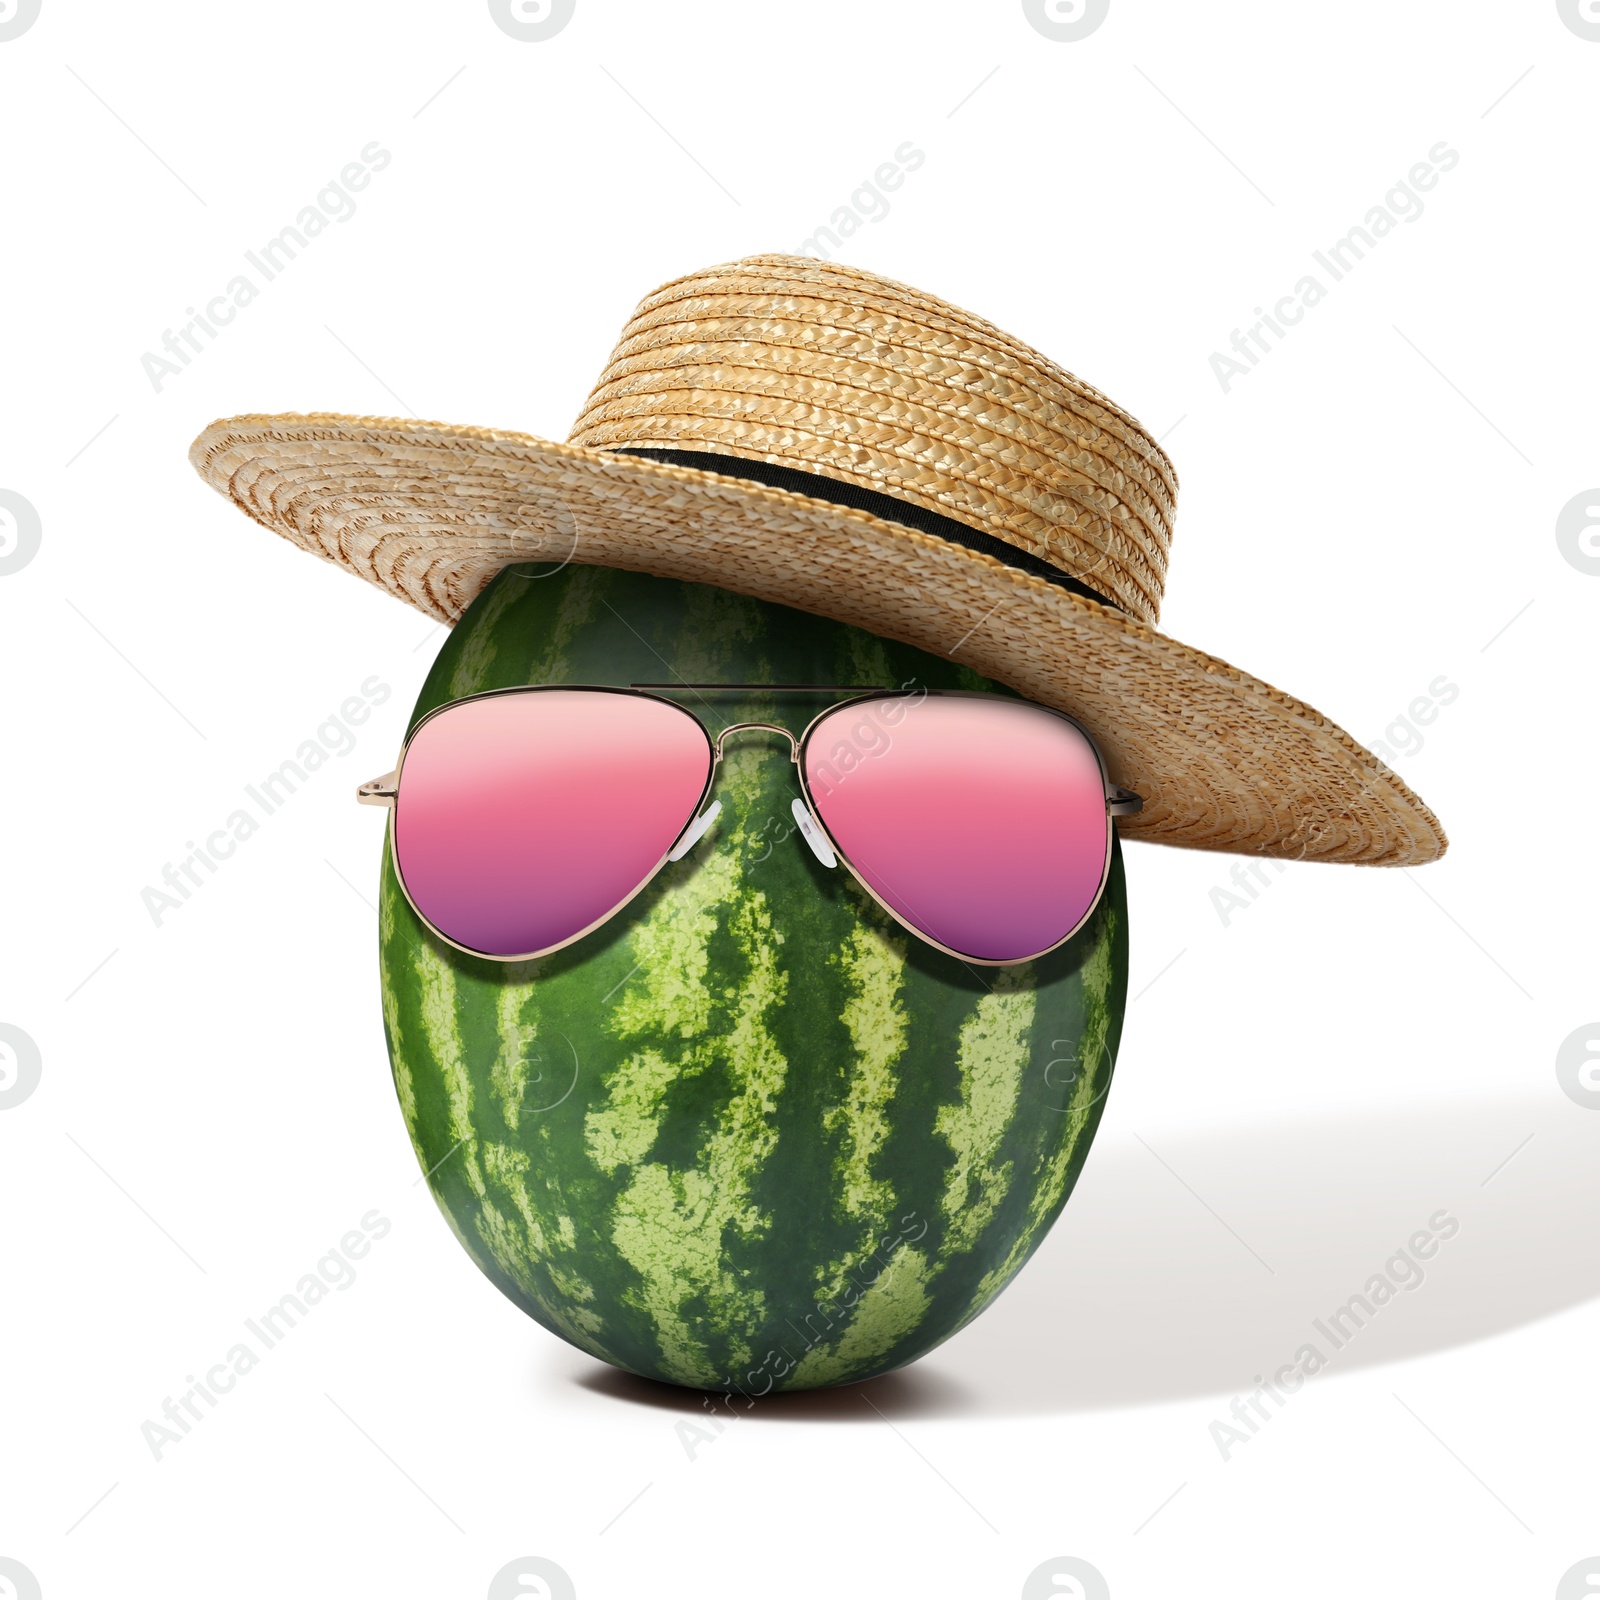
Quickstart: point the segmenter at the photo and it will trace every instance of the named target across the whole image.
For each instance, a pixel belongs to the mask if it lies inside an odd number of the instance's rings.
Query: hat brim
[[[1335,723],[1298,699],[1121,613],[978,552],[871,514],[739,478],[510,433],[411,420],[293,414],[220,419],[197,438],[189,456],[204,480],[267,528],[451,624],[497,571],[511,562],[573,560],[715,585],[830,617],[962,662],[1039,702],[1069,712],[1094,733],[1115,782],[1144,796],[1143,812],[1118,823],[1125,837],[1178,846],[1281,858],[1406,866],[1437,860],[1448,844],[1438,818],[1397,776]]]

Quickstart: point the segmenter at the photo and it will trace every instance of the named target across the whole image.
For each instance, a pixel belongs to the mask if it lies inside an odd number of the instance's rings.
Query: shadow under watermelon
[[[763,1399],[749,1412],[752,1422],[835,1423],[938,1416],[1026,1416],[1132,1407],[1211,1395],[1245,1395],[1311,1342],[1327,1360],[1311,1387],[1334,1381],[1345,1371],[1424,1356],[1506,1332],[1600,1296],[1600,1253],[1592,1248],[1589,1220],[1600,1205],[1599,1121],[1551,1090],[1541,1098],[1375,1109],[1370,1118],[1248,1127],[1182,1139],[1142,1138],[1108,1122],[1062,1217],[1018,1278],[973,1325],[914,1365],[868,1383]],[[703,1396],[601,1367],[573,1353],[545,1382],[571,1382],[604,1400],[706,1415]],[[1386,1265],[1443,1210],[1460,1226],[1411,1267]],[[1384,1302],[1331,1321],[1379,1275],[1411,1278],[1421,1281],[1396,1287]]]
[[[1435,1102],[1373,1111],[1371,1118],[1260,1126],[1180,1140],[1142,1139],[1109,1119],[1061,1220],[1016,1281],[986,1314],[923,1363],[969,1393],[958,1409],[972,1413],[1021,1415],[1134,1406],[1208,1395],[1244,1395],[1313,1343],[1327,1360],[1313,1387],[1348,1371],[1444,1351],[1515,1329],[1600,1296],[1600,1262],[1588,1222],[1600,1204],[1599,1118],[1563,1099],[1554,1087],[1544,1096],[1442,1107]],[[1407,1265],[1394,1258],[1442,1210],[1460,1226]],[[1366,1293],[1375,1275],[1392,1285],[1387,1300]]]

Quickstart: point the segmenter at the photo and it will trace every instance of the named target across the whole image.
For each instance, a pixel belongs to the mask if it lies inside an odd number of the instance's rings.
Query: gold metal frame
[[[1081,734],[1095,755],[1106,799],[1106,840],[1100,881],[1085,913],[1067,934],[1045,949],[1009,961],[983,958],[953,949],[912,925],[871,887],[823,821],[813,796],[804,765],[805,748],[820,724],[837,713],[872,700],[937,696],[1004,700],[1008,698],[974,690],[898,689],[856,685],[788,685],[720,683],[637,683],[627,686],[576,684],[521,685],[490,690],[444,703],[424,715],[407,734],[394,771],[358,786],[357,803],[396,809],[407,751],[419,731],[438,715],[467,703],[501,696],[563,690],[636,695],[669,705],[693,721],[706,739],[710,757],[706,781],[685,822],[658,861],[627,896],[600,917],[559,943],[518,955],[499,955],[477,950],[449,938],[419,909],[411,895],[394,849],[394,827],[387,829],[387,845],[397,881],[414,913],[444,943],[476,958],[509,963],[536,959],[568,947],[618,915],[655,879],[699,817],[713,788],[728,738],[739,733],[757,731],[777,734],[787,739],[805,807],[811,821],[862,890],[891,918],[921,942],[964,962],[988,966],[1013,966],[1045,956],[1069,941],[1090,921],[1103,896],[1111,864],[1113,818],[1138,813],[1144,805],[1140,796],[1111,784],[1097,743],[1082,724],[1066,713],[1029,701],[1020,701],[1068,723]],[[707,692],[836,694],[846,696],[817,712],[799,736],[781,725],[755,721],[731,724],[714,737],[702,719],[668,695]]]

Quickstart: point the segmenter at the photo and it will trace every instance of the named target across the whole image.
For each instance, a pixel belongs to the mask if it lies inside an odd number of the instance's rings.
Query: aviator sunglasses
[[[416,914],[445,942],[469,954],[504,961],[531,960],[569,945],[617,915],[670,862],[682,859],[712,826],[722,802],[705,805],[729,739],[749,731],[787,738],[801,793],[791,804],[799,834],[824,868],[845,867],[885,911],[918,939],[962,960],[1000,966],[1035,959],[1069,940],[1092,915],[1104,890],[1112,854],[1112,818],[1142,810],[1141,797],[1110,785],[1101,755],[1087,732],[1069,716],[1033,703],[984,692],[810,685],[636,684],[626,688],[554,685],[496,689],[444,704],[421,719],[406,738],[396,770],[359,787],[360,802],[393,807],[391,846],[398,879]],[[713,735],[701,718],[665,696],[687,692],[848,695],[816,716],[799,736],[771,722],[738,722]]]

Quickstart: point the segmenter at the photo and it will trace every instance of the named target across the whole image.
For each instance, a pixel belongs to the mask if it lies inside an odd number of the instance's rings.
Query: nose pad
[[[723,804],[719,799],[696,818],[673,849],[669,852],[668,861],[675,861],[682,859],[707,832],[719,814]]]
[[[803,799],[797,797],[792,801],[791,810],[802,836],[820,863],[827,868],[835,868],[838,864],[836,855],[828,841],[813,819]]]

